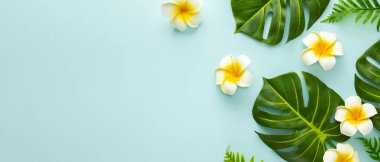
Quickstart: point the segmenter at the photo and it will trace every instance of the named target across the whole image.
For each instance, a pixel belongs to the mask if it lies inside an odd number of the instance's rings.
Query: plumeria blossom
[[[303,61],[306,65],[310,65],[315,63],[318,61],[324,70],[328,70],[332,69],[335,65],[336,61],[335,56],[338,56],[343,55],[342,43],[336,41],[336,34],[332,33],[325,32],[315,33],[317,32],[313,32],[309,34],[303,39],[303,42],[308,48],[302,52],[301,57]]]
[[[336,149],[328,149],[325,153],[323,159],[324,162],[360,162],[358,152],[354,151],[353,147],[349,144],[344,144],[338,143]]]
[[[373,128],[373,124],[370,118],[378,113],[376,109],[373,105],[368,103],[362,104],[360,97],[356,96],[350,96],[352,97],[348,97],[345,101],[345,106],[339,106],[335,114],[335,120],[341,122],[340,127],[341,133],[347,136],[352,136],[356,134],[357,130],[363,134],[364,135],[366,135],[370,133]]]
[[[198,27],[202,20],[201,16],[199,12],[201,9],[203,5],[203,1],[199,0],[172,0],[162,4],[161,9],[162,7],[162,12],[164,16],[171,18],[171,26],[172,26],[181,31],[184,31],[187,27],[187,25],[193,28],[194,28]]]
[[[252,74],[248,71],[245,70],[247,67],[251,62],[251,61],[248,57],[244,55],[240,55],[235,59],[231,56],[227,56],[220,61],[220,66],[221,67],[216,70],[216,84],[221,86],[222,91],[226,94],[230,95],[234,95],[237,89],[237,86],[244,87],[249,87],[252,81]]]

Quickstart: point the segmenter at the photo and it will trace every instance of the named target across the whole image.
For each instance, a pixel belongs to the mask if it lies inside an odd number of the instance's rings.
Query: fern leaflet
[[[371,158],[380,162],[380,136],[379,138],[373,137],[375,138],[358,138],[364,145],[365,146],[367,150],[366,151]]]
[[[376,23],[377,25],[377,31],[379,31],[380,29],[380,0],[339,0],[339,3],[335,4],[332,13],[324,20],[321,22],[326,22],[333,23],[337,22],[341,20],[346,16],[350,14],[356,14],[355,22],[357,23],[358,22],[362,20],[362,24],[365,24],[369,22],[372,24]]]
[[[245,158],[243,154],[241,154],[238,152],[235,153],[231,151],[231,149],[229,145],[226,150],[226,152],[224,158],[224,162],[245,162]],[[249,162],[254,162],[254,157],[253,155]],[[262,160],[261,162],[263,162]]]

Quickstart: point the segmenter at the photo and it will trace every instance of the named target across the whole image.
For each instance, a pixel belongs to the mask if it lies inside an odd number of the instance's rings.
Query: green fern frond
[[[371,158],[380,162],[380,137],[376,138],[376,137],[372,138],[358,138],[364,145],[366,147],[366,151]]]
[[[332,13],[324,20],[321,22],[326,22],[333,23],[337,22],[341,20],[346,16],[350,14],[355,14],[357,15],[355,19],[356,23],[362,20],[362,24],[365,24],[369,22],[372,24],[377,23],[377,31],[379,31],[380,27],[380,0],[339,0],[339,3],[335,4]]]
[[[224,158],[224,162],[245,162],[245,158],[243,154],[241,154],[238,152],[235,153],[231,151],[231,149],[229,145],[226,150],[226,152]],[[253,155],[249,162],[254,162],[254,157]],[[262,160],[261,162],[263,162]]]

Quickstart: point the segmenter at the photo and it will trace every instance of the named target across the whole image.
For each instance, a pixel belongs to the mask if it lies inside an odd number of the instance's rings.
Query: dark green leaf
[[[372,46],[357,60],[356,64],[356,68],[358,73],[355,77],[355,88],[358,95],[359,96],[364,100],[380,104],[380,88],[379,90],[380,82],[380,69],[375,65],[371,63],[368,59],[372,59],[374,61],[378,63],[380,63],[380,40]],[[380,129],[380,116],[379,114],[371,118],[375,126],[379,131]],[[377,109],[378,112],[380,112],[380,109]]]
[[[302,90],[301,80],[296,73],[289,73],[270,79],[264,79],[264,85],[255,102],[253,110],[253,116],[257,123],[265,127],[289,131],[291,133],[277,133],[269,134],[257,133],[262,141],[271,148],[286,161],[297,162],[302,161],[319,162],[323,161],[323,155],[326,150],[326,141],[333,141],[342,142],[349,138],[340,133],[339,123],[335,121],[331,122],[331,119],[335,113],[337,106],[344,105],[344,101],[339,95],[310,73],[302,72],[307,85],[309,96],[309,103],[305,106]]]
[[[282,40],[284,34],[286,17],[287,5],[285,0],[231,0],[232,11],[235,18],[236,25],[236,29],[235,33],[240,32],[248,35],[253,38],[265,43],[272,45],[277,44]],[[299,36],[305,29],[305,24],[304,5],[306,5],[309,11],[309,19],[308,28],[310,28],[318,19],[326,8],[330,0],[306,0],[306,3],[303,3],[303,0],[289,0],[290,16],[290,20],[289,35],[286,41],[290,41]],[[268,36],[267,38],[264,38],[264,24],[266,23],[266,19],[268,15],[272,15],[272,19],[270,21],[270,26]]]

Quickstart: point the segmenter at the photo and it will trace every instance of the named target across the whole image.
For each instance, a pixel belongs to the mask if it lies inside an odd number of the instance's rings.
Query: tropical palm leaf
[[[365,24],[369,22],[372,24],[376,22],[377,24],[377,31],[379,31],[380,27],[380,1],[378,0],[339,0],[339,3],[334,5],[333,12],[324,20],[321,22],[327,22],[334,23],[339,21],[349,14],[355,14],[357,15],[355,21],[356,23],[363,19],[362,24]]]
[[[265,127],[282,130],[289,133],[275,133],[269,134],[257,133],[263,142],[271,148],[286,161],[295,162],[305,161],[314,162],[319,162],[323,161],[323,155],[326,150],[326,142],[333,146],[332,140],[342,142],[349,138],[340,133],[339,123],[331,120],[335,112],[337,106],[345,104],[339,95],[310,73],[302,72],[308,88],[309,97],[307,106],[305,106],[302,88],[301,81],[297,74],[293,73],[289,73],[270,79],[264,79],[264,85],[255,102],[253,109],[253,116],[257,123]]]
[[[380,104],[380,69],[375,65],[373,63],[380,63],[380,40],[372,46],[357,60],[356,64],[356,68],[358,73],[355,77],[355,86],[356,92],[362,99]],[[371,118],[375,126],[379,131],[380,129],[380,116],[379,114]],[[368,59],[371,59],[375,62],[371,63]],[[380,109],[378,107],[377,112],[380,113]]]
[[[231,151],[231,149],[229,145],[226,150],[225,156],[224,158],[224,162],[245,162],[245,158],[243,154],[241,154],[238,152],[235,153]],[[254,162],[254,157],[253,155],[249,162]],[[262,160],[261,162],[263,162]]]
[[[380,162],[380,136],[379,138],[373,137],[375,138],[359,138],[359,140],[363,143],[367,150],[366,151],[370,157],[374,160],[378,160],[376,161]]]
[[[289,30],[289,34],[287,40],[288,42],[299,36],[305,29],[305,20],[304,7],[307,7],[309,12],[309,19],[307,29],[309,29],[319,18],[322,14],[326,8],[330,0],[289,0],[289,7],[287,5],[287,0],[231,0],[232,9],[236,24],[236,28],[235,33],[240,32],[248,35],[253,38],[265,43],[272,45],[277,44],[282,40],[284,34],[286,18],[286,10],[290,7],[290,19],[288,20],[290,23]],[[272,19],[270,21],[270,26],[268,36],[267,38],[264,38],[264,25],[266,22],[266,18],[270,15],[272,15]]]

